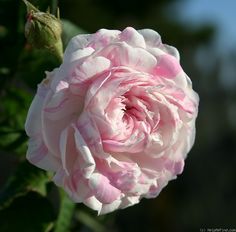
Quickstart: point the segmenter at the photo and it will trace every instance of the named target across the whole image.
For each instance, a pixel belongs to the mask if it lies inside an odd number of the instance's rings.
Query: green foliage
[[[133,1],[128,2],[124,0],[118,1],[98,0],[94,1],[82,0],[59,1],[53,0],[31,0],[31,3],[44,12],[48,7],[55,15],[58,1],[61,11],[63,29],[62,36],[64,49],[72,37],[86,31],[94,32],[100,28],[112,28],[121,29],[129,25],[139,28],[152,28],[161,33],[164,42],[177,46],[181,54],[181,63],[193,81],[194,87],[200,95],[200,108],[197,129],[197,139],[194,148],[189,156],[183,176],[175,183],[171,183],[168,189],[168,193],[164,190],[156,200],[144,200],[138,205],[109,215],[97,217],[95,213],[80,204],[73,204],[62,190],[59,195],[56,187],[50,189],[51,174],[41,170],[28,163],[25,159],[27,144],[27,137],[24,130],[25,118],[37,86],[45,76],[45,71],[50,71],[61,64],[49,51],[35,49],[26,42],[24,34],[24,27],[26,19],[26,10],[22,0],[0,0],[0,48],[1,52],[0,61],[0,162],[1,166],[0,185],[0,232],[34,232],[125,231],[194,231],[202,225],[235,227],[235,173],[235,88],[231,86],[232,92],[222,89],[219,83],[219,75],[222,65],[220,58],[214,66],[215,52],[211,49],[211,56],[201,56],[201,62],[208,66],[208,60],[212,61],[212,67],[208,67],[208,73],[196,67],[195,58],[200,46],[202,52],[211,39],[214,33],[214,29],[210,24],[203,27],[194,28],[187,22],[183,25],[178,22],[173,14],[171,20],[164,9],[170,4],[178,1],[172,0]],[[235,61],[234,57],[229,57],[231,62]],[[230,111],[230,116],[233,123],[228,120]]]
[[[57,60],[48,50],[38,50],[33,48],[27,44],[24,38],[24,27],[26,11],[24,6],[19,1],[15,8],[12,0],[7,2],[0,2],[0,6],[6,10],[0,13],[0,19],[3,19],[3,25],[0,25],[0,42],[5,45],[1,51],[0,66],[0,95],[1,99],[0,110],[0,157],[4,155],[3,160],[10,160],[5,158],[6,155],[19,157],[14,162],[18,163],[17,170],[5,181],[5,185],[0,192],[0,232],[13,232],[17,231],[28,232],[45,232],[52,231],[55,223],[57,231],[67,232],[70,226],[70,220],[73,214],[74,205],[65,195],[61,201],[61,206],[57,217],[57,208],[53,204],[54,202],[48,196],[47,187],[51,178],[50,174],[24,161],[27,147],[27,136],[24,129],[24,125],[27,113],[38,83],[45,77],[45,70],[49,71],[61,64]],[[8,13],[11,8],[11,15],[18,15],[19,19],[11,21]],[[63,33],[67,40],[74,35],[71,31]],[[8,167],[9,163],[4,166],[4,175],[8,174]],[[55,8],[55,1],[50,1],[51,9]],[[46,2],[41,1],[45,8]],[[58,223],[55,222],[58,216]]]
[[[55,215],[54,210],[49,200],[44,197],[39,193],[30,191],[25,195],[20,196],[14,199],[12,203],[5,209],[0,211],[0,232],[14,232],[18,231],[25,232],[49,232],[53,226],[53,222],[55,219]]]
[[[0,149],[4,151],[13,151],[20,155],[26,151],[26,145],[27,137],[24,130],[24,124],[27,112],[27,108],[22,106],[29,105],[31,100],[31,95],[26,92],[20,88],[12,87],[7,88],[2,91],[2,96],[0,108]]]
[[[48,183],[49,179],[49,174],[42,170],[33,166],[26,161],[21,163],[13,176],[10,177],[5,187],[0,193],[0,210],[1,210],[7,207],[17,198],[25,195],[29,192],[32,191],[36,192],[42,196],[46,196],[46,184]]]
[[[46,197],[47,192],[46,189],[46,185],[50,179],[49,174],[35,167],[27,162],[22,162],[18,167],[17,171],[10,177],[5,187],[1,190],[0,195],[0,232],[12,232],[16,231],[29,232],[33,231],[38,232],[47,232],[52,227],[55,217],[55,213],[52,205]]]
[[[54,232],[64,232],[69,231],[69,230],[71,223],[75,206],[75,203],[72,202],[67,195],[62,189],[60,192],[61,201],[60,202],[60,209],[58,217],[56,223]]]
[[[25,83],[30,89],[31,90],[35,90],[37,86],[37,84],[41,82],[44,77],[45,79],[45,71],[50,71],[54,69],[56,67],[60,65],[60,64],[56,58],[49,51],[36,49],[30,47],[28,48],[23,50],[18,64],[18,68],[16,74],[16,78],[21,81]],[[36,92],[31,92],[32,95]]]

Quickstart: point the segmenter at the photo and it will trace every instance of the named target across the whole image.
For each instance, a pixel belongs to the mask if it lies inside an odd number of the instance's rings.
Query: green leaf
[[[6,152],[14,152],[22,156],[24,155],[27,147],[27,142],[28,138],[24,130],[14,130],[16,131],[4,130],[5,129],[0,127],[0,149],[1,149]]]
[[[29,191],[33,191],[36,192],[41,195],[44,196],[46,195],[46,185],[50,178],[48,173],[30,164],[26,161],[23,161],[18,167],[15,174],[9,179],[5,187],[0,193],[0,210],[1,210],[7,207],[17,198],[26,195]]]
[[[23,89],[16,87],[8,86],[6,87],[5,87],[2,93],[1,103],[0,108],[0,112],[3,114],[0,114],[0,126],[3,127],[8,127],[15,130],[18,129],[23,129],[24,127],[25,118],[28,110],[28,107],[32,99],[32,96],[28,92]]]
[[[45,71],[51,71],[55,68],[59,66],[61,64],[55,56],[54,56],[48,51],[44,49],[35,49],[31,47],[27,48],[29,49],[24,49],[24,50],[21,55],[16,74],[16,78],[19,80],[23,81],[26,85],[32,89],[36,89],[38,83],[39,84],[46,76]]]
[[[49,232],[53,226],[53,222],[55,219],[55,215],[54,210],[49,200],[38,193],[32,191],[27,193],[27,195],[19,197],[14,200],[10,206],[0,211],[0,232],[14,232],[18,231],[23,232]]]
[[[2,91],[2,96],[0,108],[0,150],[7,151],[13,152],[19,154],[25,154],[27,137],[24,129],[24,125],[26,116],[31,99],[31,95],[25,91],[19,88],[10,86]]]
[[[64,49],[72,37],[77,36],[75,35],[86,33],[84,30],[79,27],[68,20],[65,19],[61,19],[62,25],[62,39],[64,47]]]
[[[55,228],[55,232],[68,232],[71,224],[71,220],[74,212],[75,204],[71,201],[66,193],[62,190],[60,192],[61,198],[61,202],[59,214],[56,224]]]

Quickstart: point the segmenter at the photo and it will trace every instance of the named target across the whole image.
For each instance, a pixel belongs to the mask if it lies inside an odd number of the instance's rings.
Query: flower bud
[[[40,11],[26,0],[23,0],[25,3],[27,7],[27,11],[28,15],[27,20],[25,27],[25,35],[29,43],[34,47],[40,49],[47,49],[61,59],[63,54],[62,47],[61,35],[62,31],[62,26],[59,17],[56,17],[48,12],[46,13]]]

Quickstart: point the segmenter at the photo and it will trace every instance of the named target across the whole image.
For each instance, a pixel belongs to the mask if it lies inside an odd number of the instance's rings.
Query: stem
[[[81,210],[77,212],[76,217],[80,222],[90,229],[95,232],[105,232],[106,230],[106,228],[90,215],[87,213]]]
[[[75,205],[69,198],[66,193],[62,190],[60,192],[61,202],[59,214],[56,223],[54,232],[68,232],[69,230],[75,207]]]

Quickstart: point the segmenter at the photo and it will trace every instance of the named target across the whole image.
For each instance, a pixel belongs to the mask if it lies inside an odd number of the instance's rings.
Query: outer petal
[[[57,159],[49,152],[47,147],[44,142],[42,132],[42,125],[41,121],[42,119],[41,115],[42,113],[42,109],[44,102],[49,90],[48,86],[49,86],[50,79],[44,79],[38,87],[37,93],[30,107],[25,124],[25,128],[27,135],[31,137],[28,144],[28,148],[26,156],[29,161],[35,165],[43,169],[50,171],[56,171],[59,166],[60,161]]]
[[[163,48],[161,48],[169,54],[173,56],[179,61],[180,60],[180,56],[178,51],[175,47],[165,44],[163,44]]]
[[[60,160],[55,157],[51,154],[50,153],[44,143],[41,137],[41,135],[38,135],[38,136],[30,138],[28,145],[28,149],[27,152],[26,157],[32,164],[36,165],[36,166],[48,171],[56,171],[60,166]]]
[[[146,47],[145,41],[143,37],[139,32],[135,30],[135,29],[131,27],[128,27],[122,31],[119,37],[121,42],[122,41],[123,41],[127,43],[133,47],[147,48]]]
[[[138,30],[139,33],[143,36],[147,46],[154,47],[158,47],[162,44],[161,37],[156,31],[149,29],[141,29],[143,30]]]
[[[122,201],[118,199],[119,200],[116,200],[109,204],[103,204],[102,209],[97,213],[100,215],[106,214],[112,212],[120,207]]]
[[[42,108],[44,104],[44,101],[49,90],[48,86],[44,83],[49,80],[47,80],[45,79],[38,87],[37,93],[34,98],[29,109],[25,124],[25,129],[28,136],[33,136],[37,134],[41,131],[42,127],[41,120]]]
[[[108,70],[110,66],[110,61],[104,57],[100,56],[96,56],[98,57],[91,57],[91,59],[88,59],[86,60],[76,68],[75,69],[75,75],[72,81],[72,83],[82,83],[82,82],[90,80],[91,81],[93,81],[89,79],[100,74],[106,70]]]
[[[108,45],[113,42],[117,41],[118,37],[118,36],[120,33],[120,31],[118,30],[113,30],[101,29],[96,32],[96,33],[92,35],[91,41],[88,46],[90,46],[97,50],[98,50]]]
[[[82,52],[83,56],[88,54],[89,51],[91,51],[91,49],[86,49],[87,46],[91,38],[91,35],[87,34],[86,35],[82,34],[80,35],[78,35],[72,38],[67,46],[66,51],[65,49],[63,61],[67,63],[73,61],[78,58],[77,56],[79,56],[79,58],[81,58],[81,54]]]
[[[122,204],[121,202],[120,208],[124,209],[125,208],[136,204],[139,203],[140,199],[140,196],[127,196],[122,199]]]
[[[68,88],[61,90],[56,93],[51,94],[51,96],[50,98],[49,96],[43,109],[45,117],[52,120],[61,120],[61,119],[66,117],[69,115],[71,115],[76,112],[80,113],[82,106],[78,105],[78,107],[76,110],[75,106],[78,100],[78,97],[74,96],[70,96],[72,95],[70,94]]]
[[[120,42],[112,44],[106,47],[102,50],[98,52],[98,55],[103,56],[109,59],[112,63],[114,67],[123,66],[134,68],[136,70],[141,71],[145,71],[147,72],[154,68],[157,62],[155,57],[144,49],[140,48],[134,48],[124,42]]]
[[[101,202],[97,200],[95,196],[92,196],[84,200],[84,204],[91,208],[92,209],[98,211],[98,215],[99,213],[100,212],[102,208],[102,204]]]
[[[156,75],[161,77],[174,79],[178,74],[182,72],[182,69],[180,65],[178,60],[174,57],[168,54],[166,54],[161,56],[160,57],[159,62],[154,72],[155,74]]]
[[[162,44],[161,37],[156,31],[149,29],[145,29],[137,31],[143,36],[148,47],[157,47],[164,51],[165,52],[173,56],[179,60],[180,58],[178,50],[175,47],[164,44]]]
[[[94,51],[94,49],[90,47],[89,47],[82,49],[78,49],[74,52],[72,53],[68,53],[68,57],[66,59],[64,55],[64,60],[60,67],[61,68],[56,69],[55,74],[53,80],[52,78],[51,89],[54,91],[56,91],[57,87],[58,86],[60,81],[64,81],[70,83],[73,79],[75,75],[75,69],[85,61]]]
[[[50,152],[56,156],[60,157],[60,134],[69,124],[75,120],[77,114],[81,114],[80,113],[83,107],[82,103],[81,105],[77,103],[82,101],[80,96],[75,96],[70,93],[68,88],[64,88],[57,92],[50,91],[45,100],[44,107],[42,111],[42,132],[44,139],[44,141]]]

